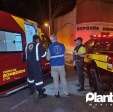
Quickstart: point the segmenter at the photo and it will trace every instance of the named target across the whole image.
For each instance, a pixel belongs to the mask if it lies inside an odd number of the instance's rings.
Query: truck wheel
[[[92,68],[90,70],[90,78],[89,76],[90,86],[92,91],[97,91],[98,92],[102,91],[102,86],[99,74],[97,73],[96,69]]]

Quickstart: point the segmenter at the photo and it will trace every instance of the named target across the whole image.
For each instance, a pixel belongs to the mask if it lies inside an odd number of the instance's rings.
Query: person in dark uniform
[[[76,46],[73,53],[73,56],[74,60],[73,58],[74,63],[73,63],[76,69],[78,77],[79,85],[80,83],[80,89],[79,87],[78,91],[84,91],[85,90],[84,87],[84,57],[86,53],[86,49],[84,45],[82,43],[83,39],[80,37],[79,37],[74,41],[76,42]]]
[[[48,95],[44,94],[44,90],[46,90],[42,87],[44,86],[43,77],[42,71],[40,63],[41,58],[44,58],[46,55],[46,53],[40,42],[40,37],[38,35],[34,35],[33,37],[33,41],[26,46],[26,54],[27,66],[28,74],[27,81],[29,86],[32,93],[35,92],[37,93],[38,92],[40,98],[43,98],[47,96]]]

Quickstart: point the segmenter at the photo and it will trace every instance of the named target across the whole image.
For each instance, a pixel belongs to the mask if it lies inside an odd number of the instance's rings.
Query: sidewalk
[[[85,87],[86,91],[80,92],[76,90],[80,87],[77,87],[76,85],[78,81],[73,77],[73,80],[72,78],[67,81],[69,93],[73,95],[81,96],[85,96],[86,93],[89,92],[90,88],[88,82],[88,81],[86,78],[85,83]],[[45,87],[46,89],[46,93],[51,96],[55,95],[54,94],[54,86],[52,82],[51,84],[50,84]],[[63,96],[62,88],[60,84],[60,95]]]

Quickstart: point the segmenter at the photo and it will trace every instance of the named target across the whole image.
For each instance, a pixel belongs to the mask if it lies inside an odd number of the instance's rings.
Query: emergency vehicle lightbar
[[[105,38],[105,37],[109,38],[113,37],[113,35],[109,34],[109,35],[102,34],[104,35],[100,34],[96,34],[98,35],[91,35],[91,38]]]

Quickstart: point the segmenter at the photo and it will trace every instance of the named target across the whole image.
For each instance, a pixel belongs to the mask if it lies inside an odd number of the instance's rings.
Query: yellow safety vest
[[[82,46],[78,49],[78,53],[83,54],[87,53],[86,52],[86,48],[83,46]]]

